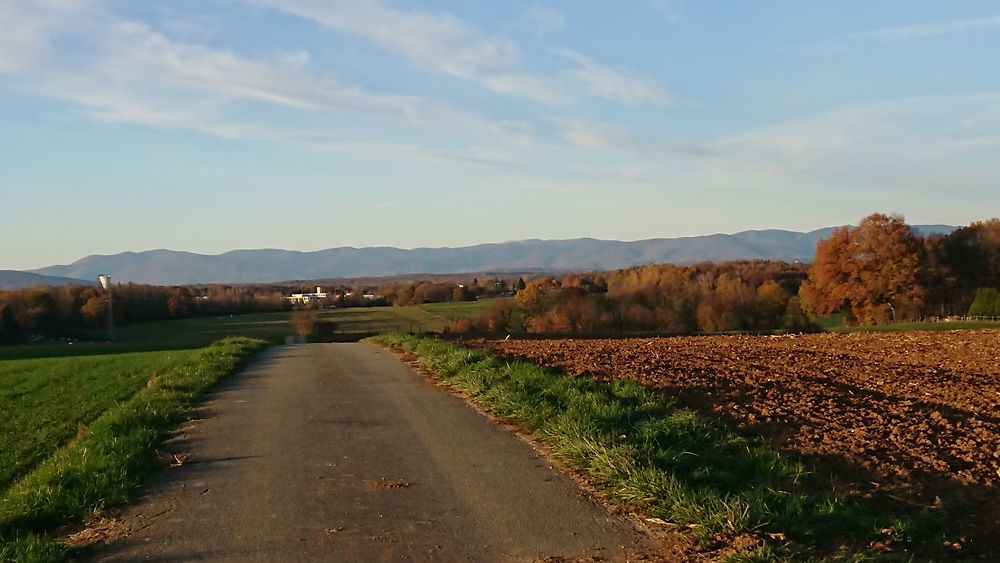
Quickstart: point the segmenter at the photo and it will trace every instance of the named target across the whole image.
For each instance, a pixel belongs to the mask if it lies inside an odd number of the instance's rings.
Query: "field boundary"
[[[190,361],[179,364],[162,374],[126,402],[110,409],[93,422],[81,438],[59,450],[14,484],[0,498],[0,561],[57,560],[67,557],[71,551],[61,538],[61,526],[83,523],[108,508],[126,503],[148,473],[156,467],[156,448],[188,409],[195,405],[199,398],[220,380],[242,368],[266,343],[259,340],[236,338],[222,340],[204,349]]]
[[[779,454],[754,437],[735,434],[716,421],[679,406],[673,398],[627,381],[605,383],[583,378],[571,378],[527,362],[500,357],[426,337],[397,335],[378,337],[372,341],[407,353],[440,383],[451,388],[500,421],[523,429],[573,473],[584,480],[603,502],[671,531],[679,531],[697,544],[697,555],[745,560],[793,560],[828,557],[851,560],[907,554],[910,540],[920,541],[929,523],[873,514],[854,501],[829,491],[822,477],[809,471],[803,464]],[[910,532],[888,540],[881,532],[887,529]]]

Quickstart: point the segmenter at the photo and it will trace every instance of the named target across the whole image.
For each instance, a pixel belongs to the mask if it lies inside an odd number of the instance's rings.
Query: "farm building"
[[[299,303],[308,303],[327,299],[329,295],[328,293],[322,291],[322,287],[316,287],[316,291],[313,293],[298,293],[285,297],[289,302],[294,304]]]

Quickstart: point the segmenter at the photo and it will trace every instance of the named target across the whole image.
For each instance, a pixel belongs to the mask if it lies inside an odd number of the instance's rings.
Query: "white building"
[[[321,287],[316,287],[315,293],[299,293],[288,296],[286,298],[289,302],[294,304],[299,303],[308,303],[321,300],[327,300],[329,293],[323,292]]]

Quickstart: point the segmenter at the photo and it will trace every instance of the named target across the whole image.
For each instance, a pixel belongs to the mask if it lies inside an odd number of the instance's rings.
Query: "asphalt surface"
[[[386,351],[365,343],[286,346],[275,350],[219,388],[167,445],[183,464],[156,472],[140,498],[122,514],[115,530],[120,539],[91,551],[90,558],[102,561],[256,561],[535,560],[548,558],[625,560],[649,549],[648,540],[626,520],[607,513],[526,443],[469,407],[464,401],[437,387]]]

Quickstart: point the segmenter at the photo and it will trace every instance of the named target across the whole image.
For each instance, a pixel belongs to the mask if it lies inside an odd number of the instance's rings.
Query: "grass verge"
[[[262,341],[243,338],[222,340],[192,355],[187,361],[176,363],[128,400],[108,410],[91,424],[77,441],[59,450],[14,484],[0,498],[0,561],[51,561],[67,556],[69,552],[56,533],[60,526],[81,522],[107,508],[125,503],[155,464],[155,449],[188,409],[214,384],[243,365],[248,358],[266,344]]]
[[[677,405],[673,398],[630,381],[602,382],[581,378],[571,378],[527,362],[509,360],[426,337],[393,335],[373,338],[374,342],[416,354],[421,365],[492,414],[526,428],[561,461],[579,472],[606,500],[649,517],[659,518],[682,528],[706,551],[737,545],[745,546],[730,557],[742,561],[807,560],[860,560],[904,555],[914,544],[936,537],[938,526],[930,513],[914,517],[878,515],[851,499],[831,491],[830,485],[800,462],[779,454],[760,439],[735,432],[719,422]]]

